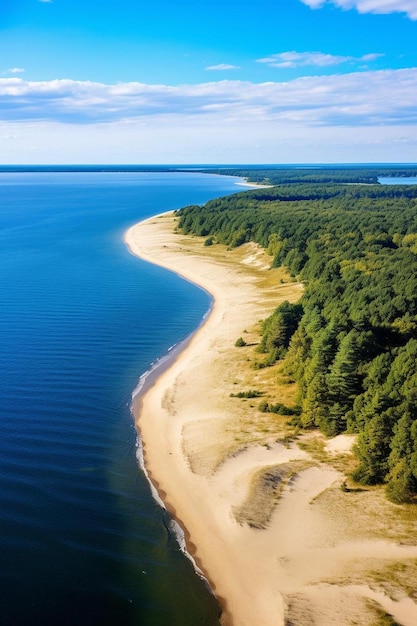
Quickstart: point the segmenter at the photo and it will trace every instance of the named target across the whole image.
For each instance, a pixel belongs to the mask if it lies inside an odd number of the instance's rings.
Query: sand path
[[[139,257],[170,269],[207,289],[214,297],[214,306],[207,320],[176,360],[146,393],[137,407],[137,423],[143,439],[147,469],[163,500],[186,531],[188,548],[207,577],[223,607],[222,623],[237,626],[277,626],[286,624],[326,626],[375,623],[375,605],[405,626],[417,625],[417,605],[412,593],[406,594],[407,582],[416,574],[417,548],[409,538],[417,529],[415,518],[403,518],[399,508],[387,503],[380,491],[343,494],[340,487],[343,476],[331,464],[316,461],[295,443],[283,445],[269,430],[263,434],[249,419],[261,419],[254,408],[230,397],[230,391],[244,380],[244,360],[234,343],[243,332],[271,313],[281,299],[298,299],[302,287],[278,282],[274,287],[264,278],[269,271],[266,254],[250,243],[239,252],[221,253],[204,247],[200,239],[174,233],[175,217],[171,214],[163,214],[134,226],[126,234],[126,241],[131,251]],[[268,496],[262,493],[262,476],[250,491],[255,476],[267,471],[270,481],[281,475],[279,469],[299,464],[276,504],[277,493]],[[261,529],[251,526],[247,506],[270,509],[271,513]],[[331,443],[327,451],[330,458],[348,453],[352,441],[342,437]]]

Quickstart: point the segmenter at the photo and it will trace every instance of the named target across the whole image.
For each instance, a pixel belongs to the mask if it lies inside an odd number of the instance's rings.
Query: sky
[[[0,0],[0,164],[103,164],[266,164],[307,163],[413,163],[417,157],[417,0],[256,0],[212,0],[208,3],[182,0]]]

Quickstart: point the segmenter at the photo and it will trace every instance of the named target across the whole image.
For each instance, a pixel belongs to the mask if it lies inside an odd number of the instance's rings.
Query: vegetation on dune
[[[292,169],[292,175],[298,175],[298,182],[245,192],[208,202],[204,207],[190,206],[179,211],[179,226],[183,232],[210,238],[211,244],[222,243],[231,248],[253,240],[268,250],[273,266],[284,266],[305,284],[304,294],[298,304],[282,303],[262,325],[262,339],[257,350],[265,356],[258,366],[264,367],[284,358],[284,372],[298,382],[298,407],[292,419],[305,428],[318,427],[328,436],[346,432],[358,433],[356,453],[360,463],[353,478],[364,484],[386,483],[388,496],[395,502],[414,501],[417,491],[417,186],[347,185],[324,181],[331,174],[318,170],[308,172],[317,179],[317,183],[299,181],[306,179],[305,170]],[[355,170],[357,178],[367,178],[370,172]]]

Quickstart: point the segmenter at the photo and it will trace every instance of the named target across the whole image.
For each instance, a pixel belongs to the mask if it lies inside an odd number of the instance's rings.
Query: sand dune
[[[379,611],[393,615],[398,623],[408,626],[417,625],[417,608],[414,582],[417,571],[416,516],[412,510],[387,503],[381,490],[343,492],[339,487],[345,478],[338,468],[341,461],[351,454],[352,439],[341,437],[326,443],[319,434],[309,434],[289,443],[277,433],[274,417],[261,414],[255,406],[231,396],[231,392],[244,386],[251,377],[253,384],[267,389],[267,372],[256,372],[247,364],[253,353],[233,347],[238,336],[253,337],[257,322],[269,315],[281,299],[297,300],[303,287],[281,279],[267,268],[269,259],[264,252],[252,243],[230,253],[220,246],[204,247],[201,239],[174,233],[175,216],[166,213],[136,225],[125,234],[130,251],[140,257],[173,270],[208,290],[214,297],[214,306],[207,320],[173,364],[157,380],[136,406],[137,425],[143,438],[146,467],[163,500],[185,530],[188,548],[209,580],[223,607],[222,623],[237,626],[319,625],[374,624]],[[312,453],[311,440],[321,443],[322,456]]]

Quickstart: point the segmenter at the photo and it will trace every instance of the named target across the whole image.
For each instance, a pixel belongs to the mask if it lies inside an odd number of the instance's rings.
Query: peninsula
[[[295,385],[280,379],[278,367],[254,369],[260,324],[281,301],[296,302],[304,289],[282,268],[271,268],[271,257],[253,241],[228,251],[225,245],[204,246],[204,238],[177,233],[177,218],[174,212],[153,217],[130,228],[124,239],[133,254],[175,272],[209,291],[215,300],[209,316],[177,358],[135,404],[136,424],[143,440],[146,470],[168,509],[185,530],[188,550],[209,582],[222,607],[222,624],[237,626],[275,626],[279,624],[341,626],[397,622],[405,626],[417,624],[417,607],[414,584],[417,573],[417,546],[410,540],[417,526],[408,509],[389,502],[381,489],[344,489],[345,474],[355,461],[351,452],[354,437],[343,434],[328,440],[315,429],[301,434],[283,417],[259,410],[260,399],[291,405],[294,399]]]

